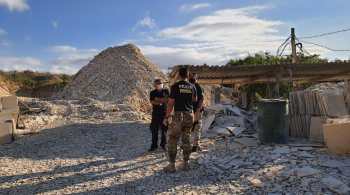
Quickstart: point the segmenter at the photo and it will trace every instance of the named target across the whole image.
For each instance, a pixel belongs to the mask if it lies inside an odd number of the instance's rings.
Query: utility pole
[[[295,29],[293,28],[291,28],[291,39],[292,55],[292,63],[295,64],[299,61],[297,59],[296,46],[296,42]]]

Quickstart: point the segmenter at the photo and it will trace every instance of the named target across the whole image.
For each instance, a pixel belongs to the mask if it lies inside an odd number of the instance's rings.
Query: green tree
[[[225,66],[260,65],[265,65],[282,64],[291,63],[292,61],[291,56],[274,56],[267,52],[263,53],[257,53],[253,55],[248,55],[247,57],[240,59],[231,59]],[[267,98],[268,94],[268,91],[272,90],[273,86],[270,82],[270,84],[251,84],[243,86],[242,90],[247,92],[250,99],[254,99],[255,96],[264,97],[262,98]],[[322,58],[318,55],[309,55],[307,56],[301,53],[298,53],[299,63],[307,64],[324,63],[328,62],[328,60]],[[280,96],[284,97],[288,97],[289,93],[292,89],[288,82],[282,82],[280,85]],[[305,86],[309,86],[307,83]]]
[[[257,53],[253,55],[249,55],[246,57],[242,59],[232,59],[225,65],[229,66],[248,65],[263,65],[280,64],[289,63],[293,62],[291,56],[274,56],[267,52],[263,53]],[[299,58],[299,62],[302,63],[323,63],[328,62],[328,60],[322,58],[318,55],[309,55],[307,56],[303,54],[299,54],[298,56]]]

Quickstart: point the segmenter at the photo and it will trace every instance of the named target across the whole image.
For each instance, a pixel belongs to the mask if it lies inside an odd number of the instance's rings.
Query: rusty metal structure
[[[229,66],[219,66],[197,65],[198,66],[188,65],[190,71],[198,74],[198,79],[201,84],[224,84],[228,85],[233,84],[241,84],[241,85],[257,83],[278,83],[282,81],[291,81],[295,82],[300,81],[316,82],[337,81],[341,81],[350,79],[350,62],[331,62],[333,63],[309,64],[277,64],[255,65]],[[174,78],[176,73],[177,66],[174,66],[170,74],[170,78]]]

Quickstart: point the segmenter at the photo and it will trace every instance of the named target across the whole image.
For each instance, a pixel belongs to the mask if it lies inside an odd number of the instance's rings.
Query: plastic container
[[[269,144],[273,143],[280,144],[284,144],[288,142],[288,136],[289,132],[288,127],[288,101],[280,99],[264,99],[258,102],[258,133],[259,141],[263,144]]]

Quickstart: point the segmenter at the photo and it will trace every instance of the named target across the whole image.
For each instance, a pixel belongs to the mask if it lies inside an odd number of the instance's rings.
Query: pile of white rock
[[[128,44],[123,46],[107,48],[99,54],[87,65],[82,68],[75,76],[70,84],[68,84],[60,95],[63,99],[75,100],[88,97],[94,99],[102,101],[112,101],[121,104],[125,104],[129,105],[136,111],[148,112],[151,107],[148,98],[150,90],[153,88],[153,82],[156,77],[165,80],[165,75],[160,71],[159,67],[148,60],[135,45]]]

